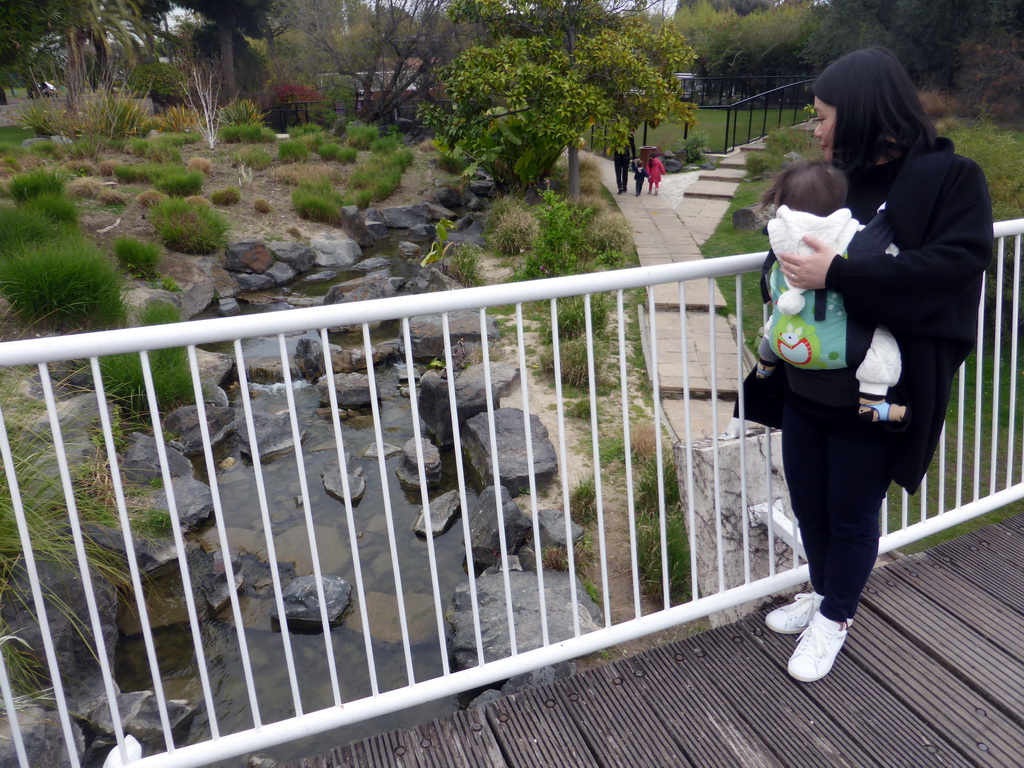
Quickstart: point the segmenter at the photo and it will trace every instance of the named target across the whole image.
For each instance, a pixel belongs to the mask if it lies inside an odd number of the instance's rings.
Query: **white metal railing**
[[[58,501],[74,546],[69,566],[81,580],[85,602],[80,632],[99,662],[101,707],[108,709],[118,758],[129,761],[127,733],[118,704],[118,689],[143,685],[155,694],[162,736],[135,765],[156,768],[204,765],[309,737],[457,694],[765,597],[806,581],[806,568],[775,534],[786,513],[764,513],[767,536],[748,526],[749,508],[773,509],[771,434],[761,443],[768,459],[751,473],[754,443],[710,436],[714,493],[706,506],[695,503],[692,413],[702,403],[684,390],[686,428],[677,455],[685,499],[680,509],[665,501],[672,478],[657,470],[660,603],[641,598],[638,490],[630,447],[637,430],[636,403],[649,395],[629,361],[636,290],[647,292],[649,349],[658,356],[653,286],[678,283],[683,370],[694,311],[683,306],[683,284],[735,277],[737,316],[762,308],[743,307],[739,276],[760,269],[763,253],[718,259],[238,317],[0,344],[4,397],[0,401],[0,454],[4,466],[0,513],[16,522],[27,604],[39,619],[39,648],[72,766],[80,766],[73,726],[80,713],[50,627],[54,611],[31,529],[36,504]],[[445,368],[456,370],[452,317],[464,309],[478,313],[488,419],[490,469],[478,470],[482,485],[500,484],[500,449],[495,428],[496,399],[489,364],[497,352],[487,323],[501,317],[507,358],[518,365],[521,410],[550,424],[559,480],[546,492],[530,470],[528,499],[521,499],[533,527],[523,557],[537,584],[540,636],[517,636],[519,603],[511,588],[512,563],[498,494],[494,508],[504,606],[500,632],[509,637],[511,653],[498,659],[486,643],[474,573],[469,512],[478,489],[459,449],[444,456],[463,509],[461,521],[440,538],[411,536],[407,515],[421,509],[430,532],[430,502],[441,492],[428,488],[411,321],[440,315]],[[959,372],[953,407],[935,467],[914,501],[905,495],[883,511],[883,551],[890,551],[1024,497],[1024,446],[1017,446],[1019,283],[1023,219],[997,224],[998,255],[982,307],[977,362]],[[113,354],[139,355],[145,383],[145,417],[152,435],[163,436],[165,417],[150,367],[151,352],[184,346],[203,445],[194,463],[211,490],[214,523],[205,531],[190,534],[179,522],[169,449],[163,440],[155,440],[180,583],[170,600],[180,614],[170,626],[152,610],[158,591],[139,563],[136,511],[147,503],[126,477],[120,421],[110,417],[102,361]],[[116,519],[129,573],[123,601],[138,612],[137,645],[145,682],[116,678],[87,549],[96,529],[80,521],[82,474],[69,459],[62,428],[67,389],[54,374],[65,361],[86,361],[98,423],[93,437]],[[572,625],[555,627],[539,533],[539,499],[567,510],[571,503],[570,456],[581,457],[585,475],[593,475],[597,514],[592,529],[600,621],[585,627],[577,581],[569,578]],[[320,340],[325,371],[333,371],[330,343],[340,328],[359,327],[365,360],[372,361],[377,324],[397,322],[403,352],[398,364],[368,364],[369,412],[348,414],[331,385],[321,414],[291,373],[296,336]],[[554,409],[532,409],[530,378],[549,316],[554,371],[562,370],[559,302],[586,295],[587,385],[567,390],[560,376],[554,378]],[[197,347],[228,343],[240,384],[232,396],[248,436],[228,462],[214,448]],[[254,550],[271,586],[263,597],[232,588],[219,612],[200,603],[202,573],[188,560],[189,542],[199,536],[205,548],[221,551],[226,585],[234,585]],[[298,552],[317,589],[319,633],[296,632],[285,619],[272,631],[267,613],[285,616],[284,589],[295,569],[280,565]],[[725,577],[729,549],[722,472],[731,445],[739,444],[741,514],[738,582]],[[449,657],[446,612],[458,587],[466,590],[472,610],[476,664],[456,670]],[[287,418],[291,448],[262,457],[256,400],[270,398]],[[393,434],[415,439],[418,493],[400,491],[385,449]],[[247,379],[256,339],[271,340],[284,385],[269,395]],[[339,629],[332,627],[324,591],[328,576],[344,576],[353,586],[354,611]],[[622,605],[611,602],[609,551],[627,546],[630,598]],[[375,448],[376,461],[361,462],[372,497],[359,502],[350,484],[351,443]],[[0,683],[21,767],[28,766],[8,665],[2,663]],[[680,515],[688,523],[689,563],[669,563],[666,531]],[[592,298],[605,293],[614,297],[608,346],[596,346]],[[315,481],[330,456],[341,467],[342,502],[325,495]],[[188,737],[175,733],[171,704],[185,697],[199,710]],[[169,630],[188,654],[189,682],[179,677],[165,639]],[[730,350],[717,349],[710,323],[712,360],[734,357],[745,371],[743,338]],[[691,582],[689,597],[674,595],[668,579],[680,567]],[[523,418],[529,468],[536,466],[531,418]],[[703,516],[714,533],[709,553],[694,530]],[[57,481],[45,495],[38,494],[40,466]],[[573,397],[587,414],[579,428],[567,410]],[[712,393],[737,386],[712,373]],[[462,446],[464,425],[452,418],[454,444]],[[459,411],[455,387],[448,387],[448,410]],[[601,458],[617,443],[622,463]],[[701,577],[702,556],[712,561],[711,578]],[[654,419],[663,418],[655,377]],[[565,555],[574,573],[576,552],[570,546]],[[394,390],[399,371],[409,391]],[[757,535],[768,550],[751,552]],[[41,422],[29,401],[46,408]],[[618,398],[621,414],[606,410]]]

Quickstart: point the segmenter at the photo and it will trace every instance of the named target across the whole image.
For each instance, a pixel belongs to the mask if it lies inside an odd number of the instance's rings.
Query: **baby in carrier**
[[[759,346],[758,379],[771,376],[780,360],[795,366],[820,369],[849,367],[845,359],[846,321],[840,294],[823,289],[806,293],[789,285],[776,262],[772,266],[768,276],[773,303],[772,315]],[[762,202],[777,206],[776,215],[766,226],[773,253],[803,253],[810,248],[803,240],[804,235],[811,235],[832,247],[845,258],[847,246],[857,232],[864,229],[844,205],[848,184],[842,173],[825,162],[800,162],[786,166],[766,193]],[[878,326],[874,330],[863,360],[856,370],[859,392],[858,417],[867,422],[909,422],[909,407],[887,401],[889,390],[900,379],[901,359],[897,342],[886,328]],[[885,217],[883,204],[871,225],[876,242],[890,243],[886,251],[895,256],[899,250],[892,243],[892,231]],[[831,325],[825,323],[825,305],[830,309]]]

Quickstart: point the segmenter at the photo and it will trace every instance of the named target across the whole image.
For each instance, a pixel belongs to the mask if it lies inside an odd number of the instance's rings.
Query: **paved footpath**
[[[656,286],[654,290],[658,373],[663,414],[674,441],[707,437],[725,429],[732,414],[736,393],[738,359],[736,337],[728,318],[714,312],[726,306],[724,299],[713,280],[688,281],[685,290],[685,320],[681,322],[678,284]],[[633,226],[634,238],[641,266],[701,260],[700,246],[711,236],[729,207],[730,201],[743,175],[743,151],[728,156],[716,170],[664,175],[658,196],[645,192],[635,196],[631,174],[628,192],[617,195],[612,160],[595,156],[600,165],[604,184],[615,197],[620,209]],[[645,308],[642,316],[649,381],[651,376],[650,319]],[[689,429],[687,433],[684,387],[688,384],[690,394]],[[687,380],[683,378],[683,338],[687,349]],[[717,363],[712,365],[712,321]],[[712,393],[717,391],[717,409],[712,408]]]

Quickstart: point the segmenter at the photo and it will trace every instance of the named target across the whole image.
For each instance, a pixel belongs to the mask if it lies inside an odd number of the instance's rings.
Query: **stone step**
[[[741,181],[746,175],[745,167],[733,168],[735,167],[724,167],[720,165],[715,171],[701,172],[698,177],[698,180],[718,181],[736,182]]]
[[[729,181],[711,181],[699,179],[684,191],[684,197],[707,199],[721,199],[728,200],[732,198],[738,185],[737,182]]]
[[[685,283],[684,292],[684,299],[687,311],[693,310],[707,312],[709,304],[707,281],[703,280],[690,280]],[[653,289],[656,311],[679,312],[679,289],[676,283],[655,285]],[[712,299],[716,309],[724,309],[726,305],[725,299],[715,283]]]

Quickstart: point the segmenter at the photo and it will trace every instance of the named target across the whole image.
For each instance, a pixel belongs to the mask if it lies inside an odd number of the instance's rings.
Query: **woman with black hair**
[[[782,429],[784,468],[809,567],[812,592],[798,595],[793,603],[768,613],[766,624],[776,632],[802,635],[787,668],[795,679],[810,682],[828,674],[843,643],[878,553],[880,507],[892,481],[915,493],[938,444],[954,374],[975,344],[983,275],[993,255],[991,206],[983,173],[975,163],[954,153],[952,141],[938,138],[903,67],[889,50],[874,46],[847,54],[828,67],[815,82],[816,137],[826,159],[843,171],[850,183],[845,205],[866,228],[851,241],[845,258],[812,237],[803,238],[814,251],[808,254],[768,254],[766,273],[776,259],[793,288],[839,292],[850,322],[889,328],[898,343],[904,366],[893,397],[910,407],[913,417],[909,422],[866,423],[857,417],[856,360],[843,370],[809,370],[786,364],[781,408],[771,414],[755,401],[769,393],[752,372],[744,389],[757,420]],[[899,255],[893,258],[873,237],[870,223],[883,204]]]

